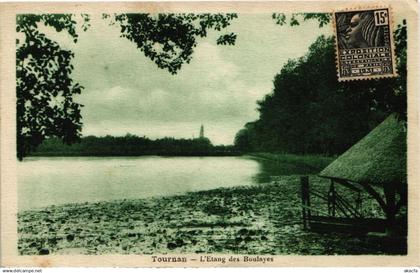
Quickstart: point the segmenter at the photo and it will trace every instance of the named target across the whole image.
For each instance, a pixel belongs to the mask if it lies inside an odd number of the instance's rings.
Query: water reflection
[[[258,162],[258,172],[254,174],[252,178],[255,183],[265,183],[272,182],[276,176],[289,175],[304,175],[312,173],[317,173],[319,170],[313,168],[313,167],[306,165],[302,162],[296,162],[290,163],[282,161],[282,162],[277,161],[273,160],[253,157],[250,157],[254,160]]]
[[[59,204],[103,201],[121,199],[132,199],[156,196],[167,196],[194,191],[271,182],[274,176],[297,174],[302,173],[302,167],[295,164],[280,163],[270,160],[259,159],[245,156],[233,157],[171,157],[143,156],[141,157],[47,157],[27,158],[22,162],[18,163],[18,204],[19,210],[23,210]]]
[[[254,179],[260,170],[260,163],[253,159],[245,157],[168,157],[144,156],[142,157],[46,157],[28,158],[18,164],[18,204],[19,210],[31,209],[55,204],[91,202],[121,199],[132,199],[156,196],[166,196],[185,193],[191,191],[206,190],[221,187],[229,187],[241,185],[250,185],[255,183]]]

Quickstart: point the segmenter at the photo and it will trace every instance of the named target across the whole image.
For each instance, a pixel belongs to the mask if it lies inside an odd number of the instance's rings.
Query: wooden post
[[[328,214],[331,216],[335,217],[336,213],[336,194],[334,182],[335,181],[331,180],[330,188],[328,194]]]
[[[385,198],[386,202],[386,210],[385,210],[387,221],[387,225],[388,225],[387,229],[387,233],[392,233],[395,227],[395,217],[397,213],[396,206],[396,187],[394,183],[387,183],[383,185]]]
[[[361,192],[358,192],[356,203],[356,207],[355,211],[356,211],[358,215],[357,217],[361,217],[362,213],[362,201]]]
[[[309,225],[309,219],[311,215],[310,206],[309,186],[309,177],[307,176],[303,176],[300,179],[301,185],[301,189],[302,209],[302,213],[303,227],[305,230],[308,229]]]

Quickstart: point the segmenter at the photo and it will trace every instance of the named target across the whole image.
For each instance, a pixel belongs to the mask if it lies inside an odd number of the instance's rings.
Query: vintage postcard
[[[314,1],[226,2],[0,3],[1,189],[1,266],[181,267],[380,266],[419,266],[419,172],[417,168],[419,156],[418,67],[418,14],[413,0],[372,2]]]

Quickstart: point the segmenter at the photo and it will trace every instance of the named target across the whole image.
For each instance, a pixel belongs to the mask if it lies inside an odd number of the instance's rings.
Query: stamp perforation
[[[375,4],[371,5],[354,7],[345,7],[332,11],[332,25],[334,34],[335,50],[335,59],[337,74],[338,81],[343,82],[357,80],[382,79],[389,78],[398,76],[396,65],[396,54],[393,34],[394,30],[393,28],[394,24],[393,19],[393,11],[391,5]],[[390,43],[391,61],[392,73],[380,75],[351,76],[345,77],[341,76],[340,69],[340,53],[338,36],[337,29],[336,14],[339,13],[359,12],[368,11],[380,10],[382,9],[387,9],[388,13],[389,39]]]

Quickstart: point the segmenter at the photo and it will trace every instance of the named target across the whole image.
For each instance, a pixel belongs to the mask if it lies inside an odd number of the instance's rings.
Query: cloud
[[[123,135],[128,132],[154,138],[168,136],[188,138],[198,134],[199,125],[205,124],[206,133],[214,143],[232,144],[236,132],[247,122],[257,119],[256,101],[271,91],[273,79],[287,59],[302,56],[306,51],[308,46],[322,33],[329,33],[330,30],[320,30],[316,24],[305,23],[298,27],[281,27],[275,24],[269,14],[243,14],[228,29],[238,34],[236,46],[222,46],[216,45],[217,34],[210,33],[208,38],[200,40],[193,54],[193,58],[189,64],[184,64],[179,74],[173,75],[159,68],[139,51],[133,43],[124,38],[119,38],[119,28],[109,26],[101,18],[92,18],[92,27],[87,33],[81,33],[77,44],[67,43],[75,53],[74,66],[74,79],[86,87],[77,100],[86,106],[82,109],[83,123],[83,134],[110,135]]]

